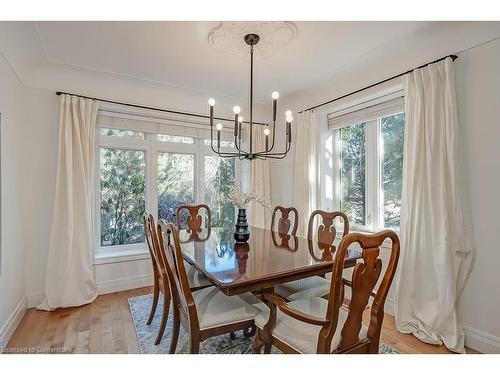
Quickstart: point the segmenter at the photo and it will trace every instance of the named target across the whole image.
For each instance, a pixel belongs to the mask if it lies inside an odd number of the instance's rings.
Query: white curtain
[[[252,160],[250,165],[251,185],[251,189],[259,195],[264,196],[267,200],[271,200],[271,193],[270,170],[269,160]],[[270,228],[270,210],[253,201],[250,205],[249,225],[267,229]],[[265,136],[263,132],[264,128],[261,126],[255,126],[253,130],[253,146],[255,151],[265,150]]]
[[[464,333],[457,316],[456,308],[457,300],[465,284],[473,266],[475,251],[468,201],[465,189],[465,180],[462,167],[459,128],[455,90],[453,61],[449,58],[441,62],[416,70],[403,77],[406,119],[401,218],[401,239],[402,251],[396,279],[395,314],[398,331],[411,333],[424,342],[434,344],[445,344],[451,351],[464,352]]]
[[[37,308],[45,310],[51,310],[61,307],[77,306],[92,302],[97,296],[92,267],[93,230],[92,209],[92,196],[94,176],[94,160],[95,128],[98,105],[95,101],[68,95],[60,95],[60,104],[58,160],[56,181],[55,200],[49,244],[48,260],[46,269],[45,292],[44,300]]]
[[[319,169],[318,152],[318,132],[315,124],[313,111],[308,110],[297,115],[295,142],[295,164],[293,184],[293,206],[299,211],[299,217],[298,236],[305,236],[307,233],[307,225],[310,215],[317,207],[316,200],[318,184],[318,173]]]

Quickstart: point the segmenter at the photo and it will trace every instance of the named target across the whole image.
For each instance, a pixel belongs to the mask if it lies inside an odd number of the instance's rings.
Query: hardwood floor
[[[151,288],[147,287],[120,292],[102,295],[90,304],[82,307],[61,309],[53,312],[39,311],[35,309],[28,310],[13,335],[5,351],[12,353],[140,353],[131,315],[128,304],[129,297],[151,293]],[[396,330],[393,317],[386,314],[380,340],[401,353],[415,353],[438,354],[451,353],[443,346],[435,346],[423,343],[414,337],[410,335],[400,333]],[[473,350],[467,349],[467,353],[478,353]]]

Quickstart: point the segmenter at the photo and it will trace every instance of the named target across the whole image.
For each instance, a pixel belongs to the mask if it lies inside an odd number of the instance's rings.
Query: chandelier
[[[213,152],[224,158],[235,158],[251,160],[258,159],[283,159],[290,150],[292,137],[291,134],[291,124],[293,120],[291,111],[285,111],[285,150],[281,152],[273,152],[275,144],[275,129],[277,113],[277,101],[279,97],[279,93],[275,91],[271,94],[273,102],[272,131],[270,130],[269,125],[265,125],[263,131],[265,139],[265,146],[263,150],[254,150],[253,127],[255,125],[253,121],[253,57],[254,47],[259,41],[259,35],[255,34],[248,34],[244,36],[244,40],[250,47],[250,106],[249,121],[245,121],[241,115],[241,109],[238,105],[233,108],[234,116],[234,142],[235,152],[220,151],[221,131],[223,127],[221,123],[216,123],[216,140],[214,143],[214,112],[215,100],[212,98],[208,100],[210,116],[211,142],[210,142]],[[245,152],[242,145],[242,138],[243,126],[248,126],[249,131],[248,148]]]

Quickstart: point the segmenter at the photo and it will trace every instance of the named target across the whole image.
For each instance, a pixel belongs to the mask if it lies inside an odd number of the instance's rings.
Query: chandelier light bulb
[[[285,114],[287,118],[292,116],[292,111],[291,110],[287,110],[285,113]]]
[[[244,118],[242,116],[238,116],[238,122],[241,123],[243,122]]]
[[[265,136],[269,136],[270,132],[269,128],[265,128],[264,130],[264,134]]]
[[[233,111],[235,114],[239,114],[241,112],[241,108],[239,106],[235,106],[233,107]]]
[[[216,125],[216,129],[219,131],[222,130],[223,127],[221,123],[219,123]]]
[[[293,117],[291,116],[287,116],[286,118],[286,122],[292,123],[291,122],[293,121]]]
[[[208,100],[208,104],[211,106],[214,106],[215,104],[215,99],[211,98]]]
[[[272,92],[271,96],[273,97],[271,98],[275,100],[279,98],[279,93],[277,91],[273,91],[275,92]]]

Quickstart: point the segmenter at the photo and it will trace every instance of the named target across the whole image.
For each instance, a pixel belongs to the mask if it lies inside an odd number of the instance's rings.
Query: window
[[[234,160],[223,159],[213,154],[210,144],[206,142],[206,130],[202,128],[188,131],[183,127],[184,135],[178,131],[170,135],[166,126],[161,128],[134,120],[133,124],[138,125],[135,130],[132,125],[120,130],[109,126],[110,121],[104,122],[106,127],[100,127],[98,116],[96,163],[96,190],[99,192],[96,196],[95,216],[96,220],[96,252],[120,250],[144,250],[143,218],[144,212],[151,212],[158,217],[175,223],[175,208],[181,204],[191,204],[197,202],[206,202],[212,210],[212,225],[216,226],[234,221],[235,211],[232,205],[221,202],[218,198],[228,191],[234,183],[237,174],[238,162]],[[230,142],[223,145],[230,146]]]
[[[399,229],[400,223],[400,216],[403,160],[404,132],[405,117],[404,112],[387,117],[381,118],[380,122],[382,138],[382,177],[383,207],[383,228]]]
[[[145,185],[146,181],[145,164],[145,153],[142,151],[107,148],[100,148],[100,199],[101,203],[100,212],[100,245],[105,246],[140,243],[144,241],[143,227],[141,221],[145,211]]]
[[[235,172],[235,159],[224,159],[220,157],[211,155],[209,156],[205,156],[205,194],[204,201],[211,207],[212,215],[212,225],[217,226],[222,226],[226,224],[234,222],[235,216],[234,206],[230,203],[221,203],[221,200],[216,198],[222,194],[228,193],[230,189],[234,184]]]
[[[320,166],[321,172],[321,205],[327,209],[344,211],[348,216],[352,227],[358,230],[373,231],[385,228],[399,230],[400,219],[405,116],[403,111],[404,105],[402,96],[374,104],[368,102],[364,107],[330,113],[327,117],[329,131],[323,134]]]
[[[122,137],[129,138],[133,138],[144,139],[144,133],[139,131],[125,130],[121,129],[105,128],[100,128],[99,130],[99,134],[105,136]]]
[[[340,185],[341,189],[340,200],[340,209],[347,214],[352,222],[361,225],[365,225],[366,215],[366,189],[365,146],[365,124],[361,123],[340,129]]]
[[[178,136],[162,134],[158,134],[156,138],[160,141],[166,142],[181,143],[193,144],[195,140],[191,137]]]
[[[159,152],[158,157],[158,217],[164,219],[168,222],[175,222],[175,211],[178,206],[182,204],[190,204],[194,203],[194,187],[195,183],[194,178],[194,155],[190,154],[183,154],[167,153]]]

